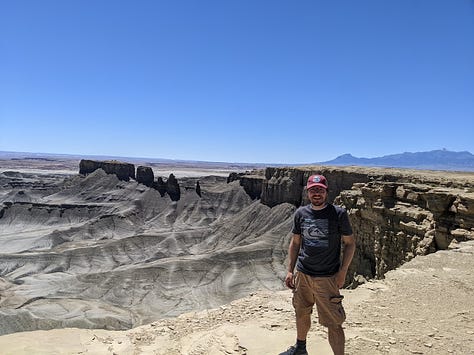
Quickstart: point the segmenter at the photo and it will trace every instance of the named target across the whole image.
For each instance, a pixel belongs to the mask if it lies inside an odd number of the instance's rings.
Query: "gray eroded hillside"
[[[0,174],[0,200],[3,204],[0,214],[0,333],[5,334],[17,331],[66,327],[125,329],[168,316],[173,316],[190,310],[212,308],[243,296],[256,289],[281,289],[285,240],[289,230],[294,206],[285,203],[272,209],[256,201],[252,201],[237,182],[227,184],[226,178],[212,177],[200,178],[201,197],[195,192],[196,179],[181,179],[181,200],[174,202],[166,195],[162,197],[157,191],[135,182],[124,182],[100,170],[86,176],[73,176],[65,179],[61,176],[6,172]]]

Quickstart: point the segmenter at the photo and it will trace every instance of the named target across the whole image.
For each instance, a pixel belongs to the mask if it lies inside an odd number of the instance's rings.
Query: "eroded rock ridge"
[[[138,166],[135,173],[135,168],[134,164],[114,160],[110,161],[106,161],[86,160],[84,159],[80,161],[79,168],[79,173],[83,175],[87,175],[101,168],[105,173],[115,175],[120,181],[128,181],[132,179],[146,186],[151,187],[160,192],[161,196],[168,194],[172,201],[178,201],[180,198],[180,187],[178,181],[172,173],[165,182],[162,177],[158,177],[155,182],[153,168],[146,166]],[[200,192],[199,181],[197,181],[195,189],[197,194]]]

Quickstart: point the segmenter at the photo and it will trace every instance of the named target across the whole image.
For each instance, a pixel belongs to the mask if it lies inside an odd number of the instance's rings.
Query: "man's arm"
[[[342,237],[342,241],[344,245],[342,263],[340,269],[336,274],[336,281],[339,288],[343,287],[349,266],[353,258],[355,252],[356,244],[354,236],[353,235],[343,236]]]
[[[285,283],[288,288],[293,289],[294,287],[294,276],[293,274],[296,263],[300,248],[301,244],[301,235],[297,234],[293,234],[290,243],[288,251],[289,258],[289,262],[287,275],[285,279]]]

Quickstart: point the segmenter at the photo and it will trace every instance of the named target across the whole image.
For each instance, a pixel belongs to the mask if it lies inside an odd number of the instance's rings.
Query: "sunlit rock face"
[[[460,241],[474,239],[474,173],[466,173],[385,169],[355,168],[303,167],[299,168],[267,168],[262,194],[262,203],[273,206],[286,202],[297,206],[308,203],[304,186],[308,177],[313,174],[324,174],[329,181],[329,200],[346,208],[349,214],[357,241],[357,250],[346,281],[346,285],[357,286],[357,279],[381,278],[386,272],[395,268],[417,255],[424,255],[448,247],[452,241]]]
[[[357,256],[352,266],[352,270],[368,278],[377,277],[382,277],[386,272],[395,268],[417,255],[424,255],[442,249],[447,249],[453,240],[462,241],[474,238],[474,193],[464,188],[449,188],[422,183],[414,183],[375,181],[365,184],[358,184],[350,191],[343,191],[337,201],[344,205],[351,211],[351,215],[359,243]]]
[[[214,177],[179,179],[180,199],[174,202],[171,196],[133,181],[122,181],[115,175],[99,169],[85,176],[73,176],[65,180],[24,174],[0,174],[0,251],[0,333],[61,327],[124,329],[164,317],[177,315],[186,311],[219,306],[259,289],[282,289],[283,266],[294,205],[282,204],[272,209],[250,198],[238,182],[228,183],[225,178]],[[34,187],[31,183],[32,179],[38,181]]]

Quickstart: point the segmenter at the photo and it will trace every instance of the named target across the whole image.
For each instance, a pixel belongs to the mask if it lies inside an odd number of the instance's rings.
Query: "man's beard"
[[[314,199],[316,200],[311,200],[311,202],[312,206],[320,208],[325,206],[326,202],[326,199]]]

